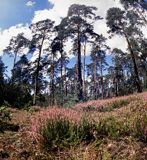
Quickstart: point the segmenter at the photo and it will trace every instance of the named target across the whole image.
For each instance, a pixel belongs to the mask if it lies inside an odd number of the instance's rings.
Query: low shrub
[[[143,113],[145,114],[135,117],[135,118],[133,122],[131,127],[134,138],[135,137],[142,141],[147,143],[147,113]]]
[[[81,124],[72,123],[67,119],[62,119],[59,117],[58,119],[54,120],[48,120],[47,124],[46,126],[42,128],[40,132],[43,138],[43,139],[42,143],[44,147],[49,149],[62,148],[67,147],[72,145],[76,145],[84,141],[84,142],[88,143],[95,139],[94,138],[93,132],[91,132],[93,129],[93,125],[86,120],[83,120],[79,123]]]
[[[0,122],[6,121],[10,121],[11,120],[11,116],[10,112],[7,108],[7,106],[2,105],[0,108]]]
[[[126,106],[132,101],[125,99],[120,99],[122,100],[117,100],[108,104],[105,106],[100,108],[99,111],[102,112],[108,112],[112,111],[117,108],[120,108],[124,106]]]
[[[9,110],[8,111],[7,106],[2,105],[0,108],[0,132],[3,132],[7,127],[7,122],[11,120],[11,114]]]
[[[121,121],[119,121],[113,117],[109,117],[104,119],[99,120],[98,124],[96,126],[97,136],[100,137],[106,137],[106,136],[110,138],[119,138],[121,136],[126,136],[130,133],[128,125],[128,123],[125,123]]]
[[[83,111],[87,112],[94,111],[99,111],[99,109],[98,109],[94,106],[89,105],[85,107],[84,106]]]

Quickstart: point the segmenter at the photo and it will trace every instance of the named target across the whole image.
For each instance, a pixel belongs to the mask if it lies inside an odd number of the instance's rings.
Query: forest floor
[[[14,109],[10,109],[12,116],[12,120],[8,123],[6,129],[1,133],[0,131],[0,160],[48,160],[52,159],[59,160],[147,160],[147,143],[145,142],[126,135],[116,139],[107,137],[103,138],[97,143],[94,142],[90,144],[82,144],[76,147],[68,148],[62,151],[52,151],[52,153],[48,153],[41,150],[35,142],[30,140],[27,134],[27,130],[29,130],[30,126],[30,117],[35,113],[22,110]],[[113,109],[112,106],[105,109],[101,108],[104,112],[99,112],[97,105],[104,104],[111,100],[100,100],[96,101],[91,101],[87,103],[78,104],[78,105],[74,107],[77,111],[82,109],[97,118],[110,116],[110,115],[120,119],[124,114],[128,114],[128,116],[131,116],[130,109],[131,105],[137,105],[137,100],[133,100],[133,104],[127,104],[123,106]],[[147,104],[147,93],[141,94],[143,98],[143,103]],[[145,133],[147,137],[147,123]],[[146,104],[145,113],[147,107]]]

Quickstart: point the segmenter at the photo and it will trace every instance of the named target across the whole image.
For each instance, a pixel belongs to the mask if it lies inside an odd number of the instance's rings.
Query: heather
[[[82,110],[76,107],[77,105],[69,109],[54,107],[49,107],[38,112],[34,112],[31,118],[31,127],[27,134],[38,146],[45,154],[49,153],[49,155],[55,158],[56,154],[60,157],[64,156],[63,160],[69,157],[71,152],[72,157],[78,157],[75,159],[80,159],[80,157],[91,157],[89,152],[91,152],[96,156],[103,157],[102,160],[106,156],[108,159],[114,156],[112,151],[116,144],[121,148],[122,146],[118,142],[124,143],[123,154],[129,154],[130,159],[137,158],[139,154],[143,154],[142,157],[144,157],[144,153],[142,153],[138,145],[138,152],[135,153],[136,146],[137,144],[145,147],[147,142],[147,110],[146,93],[143,94],[133,95],[125,97],[116,98],[113,100],[102,100],[100,105],[105,104],[106,106],[111,108],[114,102],[119,106],[112,109],[103,111],[99,110]],[[131,147],[131,145],[134,145],[133,151],[133,155],[131,157],[131,153],[126,153],[125,147]],[[121,154],[119,150],[116,149],[116,157],[121,158]],[[79,104],[82,108],[84,105],[89,107],[89,103],[93,103],[93,101],[86,103]],[[77,148],[79,148],[79,156],[75,154],[77,154]],[[96,101],[94,103],[99,104],[100,100]],[[128,99],[127,103],[123,103],[127,101]]]

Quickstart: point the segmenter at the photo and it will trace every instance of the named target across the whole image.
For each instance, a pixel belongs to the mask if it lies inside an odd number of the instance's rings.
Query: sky
[[[94,24],[94,29],[96,33],[102,34],[106,37],[110,36],[107,34],[108,29],[106,23],[105,17],[106,17],[107,10],[112,7],[118,7],[122,8],[121,3],[120,5],[119,0],[0,0],[0,53],[1,57],[3,55],[3,59],[6,65],[8,65],[10,69],[11,68],[13,59],[3,54],[3,49],[5,49],[8,45],[10,40],[12,36],[16,36],[19,33],[23,32],[25,36],[26,37],[30,39],[31,39],[31,32],[29,28],[30,23],[34,23],[48,18],[55,21],[56,26],[60,23],[62,17],[66,17],[69,6],[76,3],[77,4],[83,4],[92,6],[96,6],[98,8],[97,13],[99,15],[104,18],[104,19]],[[108,38],[107,43],[112,49],[116,47],[122,49],[122,50],[126,50],[127,46],[125,40],[118,36],[116,36],[112,38],[114,39],[109,39]],[[71,45],[70,41],[69,43],[68,41],[66,49],[70,51]],[[144,30],[145,34],[147,35],[147,30]],[[88,49],[89,49],[90,52],[90,46]]]

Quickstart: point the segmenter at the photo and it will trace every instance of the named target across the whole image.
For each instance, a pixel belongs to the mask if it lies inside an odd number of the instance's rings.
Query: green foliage
[[[11,119],[11,114],[9,110],[8,112],[7,106],[2,105],[0,108],[0,122],[6,121],[10,121]]]
[[[120,108],[124,106],[126,106],[131,102],[128,100],[117,100],[111,103],[106,106],[103,107],[98,111],[103,112],[108,112],[112,111],[117,108]]]
[[[13,84],[7,83],[9,84],[6,84],[5,88],[5,92],[4,97],[5,101],[6,101],[13,107],[22,108],[29,103],[31,103],[32,99],[32,95],[31,97],[30,92],[27,86],[23,85],[25,86],[21,85],[21,86],[17,84]]]
[[[124,136],[128,135],[130,131],[129,132],[128,123],[126,123],[119,121],[113,117],[107,117],[109,118],[101,119],[97,125],[96,129],[97,133],[97,136],[100,137],[104,137],[106,136],[110,138],[119,138],[120,136]]]
[[[78,97],[74,94],[70,94],[72,95],[68,95],[64,100],[64,107],[71,107],[75,105],[79,102],[78,99]]]
[[[40,111],[41,108],[38,106],[30,106],[25,108],[26,111],[31,113]]]
[[[146,113],[140,116],[137,116],[134,120],[132,127],[132,130],[133,136],[145,142],[147,142],[147,114]]]
[[[82,120],[80,123],[80,124],[71,123],[69,120],[65,119],[59,119],[61,118],[54,120],[48,120],[47,125],[40,130],[41,134],[43,137],[43,147],[45,147],[47,149],[51,149],[67,147],[71,145],[76,145],[83,141],[88,142],[95,139],[94,138],[92,131],[94,127],[93,128],[93,124],[90,123],[86,120]]]
[[[89,112],[92,111],[99,111],[95,106],[89,105],[88,106],[83,108],[83,111]]]

